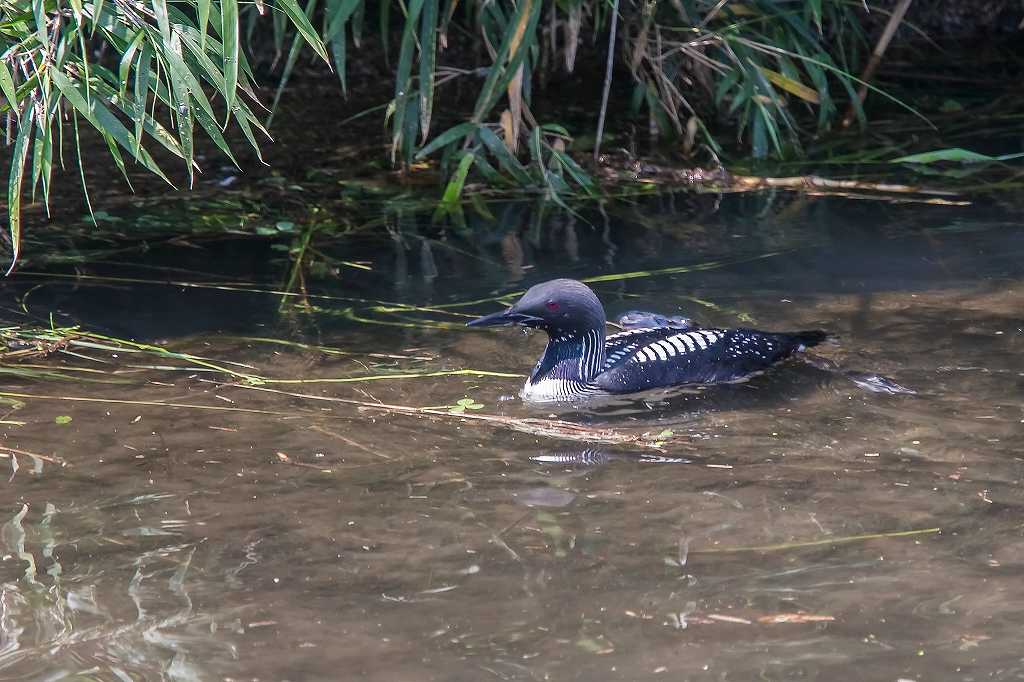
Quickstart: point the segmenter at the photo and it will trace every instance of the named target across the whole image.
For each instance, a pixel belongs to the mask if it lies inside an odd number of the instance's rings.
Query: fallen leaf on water
[[[968,635],[961,635],[959,649],[962,651],[978,647],[980,642],[991,639],[991,637],[984,635]]]

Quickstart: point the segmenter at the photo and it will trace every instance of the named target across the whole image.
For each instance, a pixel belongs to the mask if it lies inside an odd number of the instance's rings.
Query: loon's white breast
[[[519,395],[524,401],[533,402],[557,402],[581,398],[599,391],[596,386],[576,380],[557,378],[545,378],[532,384],[528,379]]]

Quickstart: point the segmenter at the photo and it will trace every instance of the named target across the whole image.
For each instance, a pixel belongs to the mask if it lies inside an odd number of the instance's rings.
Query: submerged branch
[[[799,190],[817,193],[842,195],[851,191],[872,192],[875,199],[908,201],[907,195],[927,195],[912,199],[917,202],[950,205],[969,205],[971,202],[934,197],[957,197],[957,192],[911,185],[854,180],[840,180],[811,175],[776,177],[751,176],[734,174],[720,166],[712,169],[664,166],[626,156],[603,155],[600,160],[599,170],[607,180],[614,182],[640,182],[669,187],[673,186],[709,189],[722,192],[745,192],[769,189],[782,189]]]

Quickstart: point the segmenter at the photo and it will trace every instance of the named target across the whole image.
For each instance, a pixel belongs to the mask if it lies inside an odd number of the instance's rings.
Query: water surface
[[[1018,679],[1023,677],[1024,571],[1021,477],[1024,440],[1024,233],[1012,213],[988,203],[961,208],[780,196],[664,196],[569,216],[524,203],[494,204],[444,228],[416,211],[384,212],[375,229],[338,229],[344,215],[286,222],[255,214],[243,227],[266,223],[261,242],[221,232],[97,243],[85,235],[74,243],[92,256],[87,265],[62,265],[56,247],[5,284],[8,324],[70,325],[187,352],[246,373],[293,382],[251,385],[194,362],[92,349],[35,362],[54,368],[92,368],[100,381],[4,378],[4,392],[33,395],[3,418],[3,445],[62,458],[66,466],[14,453],[19,466],[4,486],[0,602],[0,668],[5,679],[190,680],[475,680]],[[466,330],[461,322],[503,305],[493,299],[559,276],[606,278],[593,285],[612,315],[635,308],[692,316],[704,324],[833,330],[841,340],[821,353],[846,368],[879,372],[919,391],[915,396],[867,393],[837,374],[793,364],[739,386],[642,399],[592,410],[533,409],[514,398],[523,378],[462,375],[335,383],[314,380],[469,369],[526,375],[544,342],[511,330]],[[446,411],[464,397],[483,407],[473,414],[563,419],[663,443],[662,449],[564,440],[449,416],[416,416],[336,402],[335,398]],[[238,208],[206,205],[184,219],[210,223]],[[313,225],[304,267],[292,278],[291,261]]]

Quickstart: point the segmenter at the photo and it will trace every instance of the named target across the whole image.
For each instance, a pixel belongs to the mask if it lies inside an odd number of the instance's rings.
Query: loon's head
[[[551,336],[582,336],[595,329],[603,335],[606,321],[603,306],[592,290],[581,282],[569,279],[556,279],[536,285],[529,289],[518,302],[506,310],[482,317],[469,322],[467,326],[491,326],[517,324],[528,327],[543,329]]]

